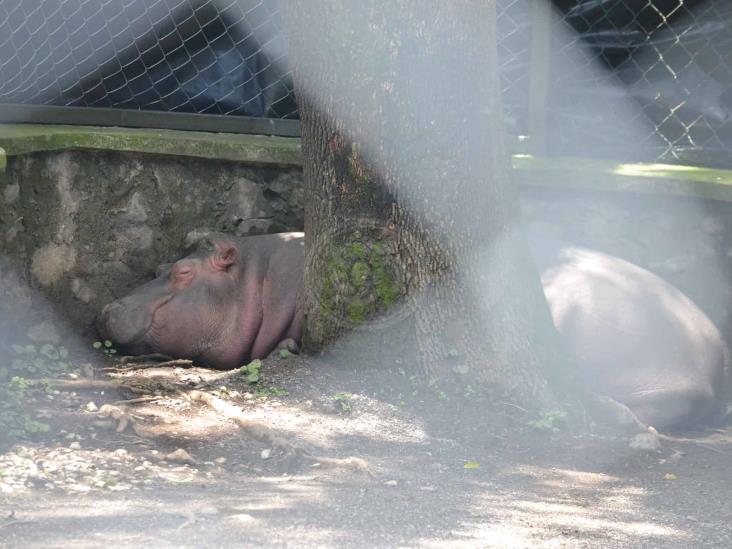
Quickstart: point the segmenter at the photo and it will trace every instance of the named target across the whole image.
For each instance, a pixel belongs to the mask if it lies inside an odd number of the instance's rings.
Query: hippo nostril
[[[118,345],[130,344],[140,340],[148,331],[152,320],[152,316],[147,307],[126,303],[122,299],[109,304],[102,309],[97,322],[97,328],[101,335]]]

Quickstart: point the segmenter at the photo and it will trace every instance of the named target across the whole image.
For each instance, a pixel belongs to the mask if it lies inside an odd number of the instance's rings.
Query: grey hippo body
[[[652,273],[616,257],[566,244],[534,239],[532,246],[554,322],[579,370],[578,374],[589,389],[627,405],[642,421],[662,427],[703,421],[718,407],[728,352],[719,332],[706,315],[679,290]],[[123,350],[137,354],[156,352],[179,358],[190,358],[213,368],[235,368],[254,358],[263,358],[288,337],[300,343],[303,321],[303,233],[284,234],[237,238],[217,234],[203,241],[195,252],[172,265],[152,281],[105,308],[98,321],[99,331]]]
[[[679,290],[656,275],[618,257],[556,241],[532,239],[531,244],[541,276],[541,281],[554,322],[578,368],[578,373],[587,388],[627,405],[644,423],[660,427],[698,423],[722,412],[722,394],[729,365],[729,352],[720,332],[704,312]]]
[[[97,326],[100,334],[112,340],[119,349],[130,354],[160,353],[177,358],[190,358],[213,368],[230,369],[246,363],[251,359],[265,357],[284,341],[300,342],[303,322],[302,305],[304,242],[302,233],[281,233],[272,235],[237,238],[221,234],[214,234],[200,241],[194,252],[171,265],[161,268],[158,277],[124,297],[106,306],[99,316]]]

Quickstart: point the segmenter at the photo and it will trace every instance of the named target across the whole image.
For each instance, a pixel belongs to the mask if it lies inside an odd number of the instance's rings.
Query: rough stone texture
[[[153,276],[158,263],[176,260],[195,237],[210,231],[220,231],[240,235],[303,229],[300,169],[284,167],[252,167],[242,163],[123,152],[82,151],[40,153],[10,157],[7,171],[0,175],[0,246],[8,266],[0,265],[0,307],[15,317],[7,320],[27,328],[48,319],[50,311],[45,298],[79,331],[89,327],[102,306]]]

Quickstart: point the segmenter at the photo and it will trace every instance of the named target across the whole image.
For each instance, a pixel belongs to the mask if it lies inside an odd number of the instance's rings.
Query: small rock
[[[211,505],[204,505],[203,507],[199,508],[198,512],[203,515],[215,515],[219,513],[219,512],[217,508]]]
[[[94,412],[98,411],[98,408],[96,404],[92,401],[91,401],[86,404],[85,409],[88,412]]]
[[[261,459],[266,460],[270,458],[271,456],[271,449],[265,449],[263,450],[262,450],[260,455],[261,457]]]
[[[634,436],[629,445],[630,448],[645,451],[655,451],[660,449],[660,441],[657,434],[649,432],[641,433]]]
[[[81,371],[83,376],[86,378],[92,379],[95,375],[95,371],[93,366],[89,363],[83,363],[81,366]]]
[[[231,515],[228,519],[236,522],[240,524],[249,524],[257,521],[253,516],[246,513],[238,513],[240,514]]]
[[[389,480],[385,482],[384,481],[384,485],[389,486],[396,486],[398,485],[398,481],[394,480]]]
[[[74,441],[69,444],[69,448],[73,450],[77,450],[81,449],[81,446],[79,442],[78,441]]]
[[[226,463],[227,459],[228,458],[222,457],[218,457],[220,458],[217,458],[213,461],[217,464],[222,464]]]
[[[676,462],[680,460],[684,457],[684,453],[678,450],[674,450],[674,451],[671,456],[668,457],[668,461],[672,462]]]
[[[174,462],[193,465],[197,462],[195,460],[188,452],[181,448],[180,448],[170,453],[165,456],[165,460],[172,462]]]
[[[118,457],[122,457],[127,455],[127,450],[121,448],[112,452],[112,455]]]

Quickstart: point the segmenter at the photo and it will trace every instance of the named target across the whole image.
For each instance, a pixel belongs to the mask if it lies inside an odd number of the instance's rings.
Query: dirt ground
[[[398,369],[373,371],[337,366],[330,359],[291,357],[265,360],[258,384],[249,384],[245,375],[174,366],[110,371],[106,377],[71,379],[32,393],[27,404],[51,429],[34,441],[0,440],[0,547],[324,547],[732,547],[732,431],[708,430],[662,437],[658,450],[631,449],[628,436],[572,435],[550,421],[537,427],[521,408],[502,402],[487,421],[482,401],[472,396],[458,400],[439,390],[410,389],[411,379]]]

